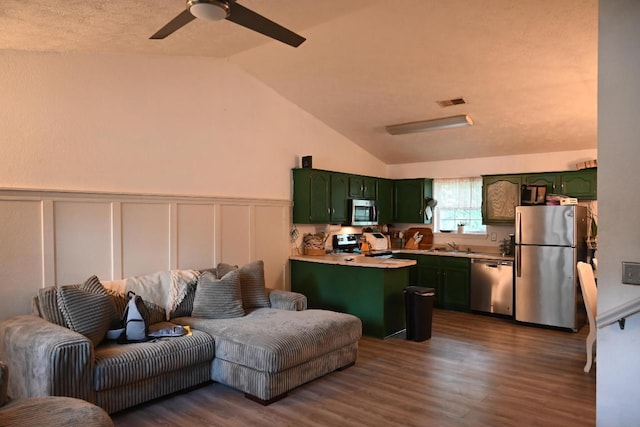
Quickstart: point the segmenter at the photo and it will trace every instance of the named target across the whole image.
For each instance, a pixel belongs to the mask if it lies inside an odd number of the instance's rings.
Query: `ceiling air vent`
[[[451,106],[456,105],[466,104],[466,101],[461,97],[457,98],[447,100],[437,101],[437,102],[442,108]]]

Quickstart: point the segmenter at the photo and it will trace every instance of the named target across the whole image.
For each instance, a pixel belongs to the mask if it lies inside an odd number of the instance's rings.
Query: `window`
[[[437,206],[434,212],[434,231],[447,230],[456,230],[459,224],[464,224],[466,233],[486,233],[486,226],[482,224],[481,204],[482,202],[482,177],[473,177],[471,178],[445,179],[434,179],[433,183],[434,187],[434,198],[438,201]]]

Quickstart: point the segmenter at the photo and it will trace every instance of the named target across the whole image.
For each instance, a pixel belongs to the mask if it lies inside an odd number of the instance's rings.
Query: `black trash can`
[[[431,288],[415,286],[410,286],[404,289],[406,314],[406,339],[418,342],[427,340],[431,338],[433,307],[435,295],[435,289]]]

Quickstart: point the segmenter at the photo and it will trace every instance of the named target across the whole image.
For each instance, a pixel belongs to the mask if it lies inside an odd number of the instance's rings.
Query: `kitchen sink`
[[[477,252],[465,250],[440,249],[434,249],[433,251],[442,253],[457,254],[474,254]]]
[[[496,253],[484,252],[480,251],[468,250],[455,250],[448,248],[436,248],[434,249],[421,249],[416,251],[416,253],[429,254],[439,254],[453,256],[461,256],[470,255],[472,258],[485,257],[493,259],[497,256],[499,257],[500,255]]]

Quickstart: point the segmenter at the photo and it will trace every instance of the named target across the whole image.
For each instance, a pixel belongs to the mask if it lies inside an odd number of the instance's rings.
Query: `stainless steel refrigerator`
[[[586,316],[577,275],[577,262],[586,260],[587,251],[586,240],[587,208],[578,205],[556,206],[517,206],[516,211],[515,252],[515,317],[517,321],[529,323],[569,329],[577,331],[586,323]]]

